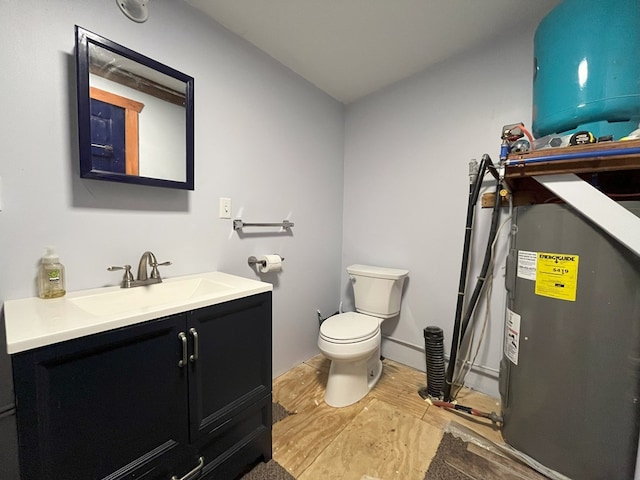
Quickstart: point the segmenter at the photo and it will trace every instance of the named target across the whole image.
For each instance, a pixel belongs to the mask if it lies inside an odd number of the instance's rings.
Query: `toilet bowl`
[[[380,319],[355,312],[347,312],[329,318],[322,323],[318,344],[321,352],[331,360],[331,364],[324,398],[326,403],[331,406],[338,407],[346,406],[356,402],[365,396],[378,380],[382,371],[382,367],[379,356],[381,338],[380,329]]]
[[[408,274],[407,270],[361,265],[353,265],[347,268],[354,288],[356,312],[346,312],[328,318],[321,324],[318,346],[323,355],[330,359],[331,363],[324,399],[327,404],[334,407],[342,407],[350,405],[365,397],[377,382],[382,372],[382,364],[380,360],[380,350],[381,338],[380,327],[383,320],[398,315],[400,308],[400,299],[404,280]]]

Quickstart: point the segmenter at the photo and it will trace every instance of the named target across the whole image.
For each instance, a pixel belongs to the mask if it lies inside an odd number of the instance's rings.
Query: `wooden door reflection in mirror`
[[[139,175],[139,130],[138,115],[144,107],[143,103],[94,87],[90,87],[91,109],[91,148],[93,168],[110,172],[131,175]]]

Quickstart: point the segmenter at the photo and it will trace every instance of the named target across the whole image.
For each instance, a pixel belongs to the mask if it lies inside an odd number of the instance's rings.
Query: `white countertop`
[[[134,324],[229,301],[272,290],[271,284],[219,272],[199,274],[165,279],[162,283],[125,289],[115,286],[67,293],[64,297],[53,299],[42,299],[35,297],[5,301],[4,306],[6,329],[7,351],[12,354]]]

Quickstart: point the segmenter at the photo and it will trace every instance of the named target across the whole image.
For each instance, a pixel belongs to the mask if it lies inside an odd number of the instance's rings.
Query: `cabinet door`
[[[9,410],[4,412],[0,411],[0,478],[8,480],[16,479],[20,478],[18,462],[18,447],[16,423],[15,414],[14,410]]]
[[[218,305],[188,312],[188,328],[192,337],[194,328],[197,335],[198,358],[189,365],[190,382],[189,386],[191,439],[193,443],[215,436],[217,429],[243,409],[270,394],[272,369],[271,356],[271,291]]]
[[[185,328],[185,315],[171,317],[94,335],[19,354],[14,359],[22,480],[44,480],[133,479],[168,478],[173,473],[169,465],[180,462],[188,443],[187,388],[187,370],[177,364],[182,356],[179,334]]]

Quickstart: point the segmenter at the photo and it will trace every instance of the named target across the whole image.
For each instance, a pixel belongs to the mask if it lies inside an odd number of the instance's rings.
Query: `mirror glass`
[[[194,186],[193,131],[193,78],[189,76],[80,27],[76,26],[76,53],[80,166],[80,177],[192,190]]]

